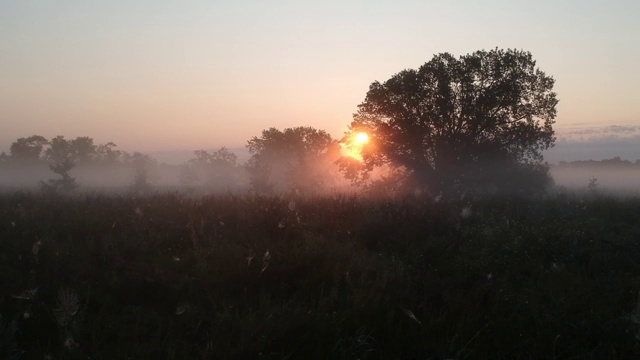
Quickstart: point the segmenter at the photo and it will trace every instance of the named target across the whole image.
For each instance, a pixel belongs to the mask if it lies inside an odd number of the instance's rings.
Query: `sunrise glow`
[[[343,156],[347,156],[359,161],[363,161],[362,152],[363,147],[368,143],[370,139],[368,134],[364,132],[360,132],[351,136],[349,141],[341,144],[342,148],[341,152]]]

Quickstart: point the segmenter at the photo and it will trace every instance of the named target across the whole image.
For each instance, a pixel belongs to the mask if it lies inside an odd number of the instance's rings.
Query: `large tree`
[[[392,174],[401,174],[401,182],[411,186],[423,186],[433,192],[473,188],[503,187],[512,180],[521,181],[517,186],[535,184],[529,179],[536,178],[539,186],[547,179],[546,168],[542,163],[542,151],[552,146],[555,140],[553,129],[557,100],[553,91],[554,79],[538,69],[530,53],[525,51],[496,49],[489,51],[480,51],[457,58],[447,53],[439,54],[416,70],[410,69],[399,72],[383,83],[377,81],[372,83],[364,101],[356,114],[343,141],[352,138],[355,133],[368,132],[371,141],[362,149],[362,162],[345,159],[341,164],[342,170],[353,180],[364,181],[376,167],[387,166]]]
[[[324,131],[309,127],[294,127],[281,131],[275,128],[264,130],[261,137],[254,137],[248,141],[247,147],[251,155],[246,167],[250,176],[250,181],[253,189],[259,192],[294,190],[306,192],[319,189],[330,183],[337,170],[334,163],[340,156],[340,147],[337,141]]]

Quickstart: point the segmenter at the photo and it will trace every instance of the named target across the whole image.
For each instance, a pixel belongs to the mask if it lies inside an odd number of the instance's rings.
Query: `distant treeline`
[[[13,163],[29,163],[41,161],[59,162],[70,160],[77,162],[116,162],[121,161],[126,162],[131,160],[134,155],[115,149],[116,145],[111,142],[104,144],[95,144],[93,139],[89,137],[78,137],[74,139],[65,139],[63,135],[55,137],[50,140],[40,135],[35,135],[27,137],[20,138],[11,144],[9,155],[3,152],[0,155],[0,163],[4,164]]]
[[[602,168],[607,167],[619,169],[627,168],[628,169],[640,169],[640,159],[635,160],[635,162],[630,161],[621,159],[619,156],[617,156],[610,159],[606,159],[598,161],[596,160],[587,160],[569,161],[571,162],[564,161],[560,161],[558,165],[550,165],[553,167],[569,167],[573,168],[598,167]]]
[[[202,150],[194,151],[194,158],[179,166],[160,165],[151,156],[138,152],[129,153],[118,149],[116,143],[96,144],[92,138],[85,136],[67,140],[64,136],[57,136],[49,140],[41,135],[35,135],[18,139],[11,145],[9,154],[4,153],[0,154],[0,168],[2,172],[0,179],[0,185],[15,187],[31,187],[37,184],[52,184],[60,183],[61,179],[51,179],[46,182],[41,181],[57,174],[64,179],[78,178],[78,182],[67,180],[66,186],[68,190],[77,186],[118,186],[129,185],[138,190],[150,189],[151,184],[175,185],[195,184],[204,176],[210,176],[210,182],[229,187],[237,182],[240,170],[236,162],[236,155],[229,151],[224,147],[212,153]]]
[[[129,153],[118,149],[115,143],[98,144],[90,137],[83,136],[71,140],[59,135],[49,140],[39,135],[20,138],[11,144],[9,154],[0,153],[0,186],[15,188],[40,186],[48,189],[71,190],[79,186],[85,188],[130,186],[139,191],[148,190],[153,186],[178,186],[183,189],[223,192],[252,190],[263,193],[272,193],[291,191],[308,193],[322,191],[347,183],[342,177],[336,162],[341,155],[339,143],[326,132],[309,127],[296,127],[281,131],[274,128],[263,131],[261,136],[250,139],[247,144],[251,157],[246,163],[239,164],[236,154],[224,147],[213,151],[195,150],[191,159],[179,165],[160,164],[150,156],[139,152]]]

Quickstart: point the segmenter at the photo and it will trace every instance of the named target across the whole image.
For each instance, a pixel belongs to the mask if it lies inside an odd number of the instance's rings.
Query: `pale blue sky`
[[[584,128],[606,129],[612,125],[640,126],[640,45],[640,1],[319,1],[314,3],[303,1],[58,1],[0,0],[0,151],[7,151],[12,140],[37,133],[49,138],[57,135],[93,137],[98,142],[114,141],[122,149],[147,151],[241,146],[265,128],[310,125],[327,131],[340,138],[373,80],[383,81],[404,68],[416,68],[440,52],[462,55],[481,49],[514,48],[531,51],[541,69],[555,78],[559,103],[556,129],[561,139],[589,141],[572,135]]]

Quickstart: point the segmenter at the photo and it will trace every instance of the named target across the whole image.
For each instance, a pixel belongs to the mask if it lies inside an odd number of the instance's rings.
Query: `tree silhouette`
[[[97,154],[97,147],[94,143],[94,139],[84,136],[86,137],[78,137],[70,141],[71,147],[73,151],[74,156],[77,161],[81,163],[85,163],[90,161],[94,159]]]
[[[69,192],[73,190],[78,186],[74,178],[70,176],[69,171],[73,169],[75,165],[70,158],[66,158],[59,162],[52,163],[49,167],[55,174],[60,175],[61,178],[57,179],[50,179],[46,182],[44,181],[40,181],[41,188],[45,191],[51,193],[56,193],[59,191]]]
[[[489,51],[480,51],[457,58],[447,53],[437,55],[418,69],[402,70],[383,83],[377,82],[372,83],[364,101],[355,115],[344,140],[361,131],[367,132],[371,140],[362,150],[363,162],[344,159],[340,163],[342,171],[353,181],[365,182],[373,169],[386,165],[405,186],[425,186],[431,192],[480,188],[503,188],[511,184],[511,177],[518,175],[523,182],[514,187],[543,187],[548,178],[546,166],[542,165],[541,151],[553,146],[555,139],[552,127],[556,113],[557,96],[552,90],[555,80],[538,69],[529,52],[496,49]]]
[[[42,189],[48,192],[56,192],[60,191],[69,192],[78,186],[74,178],[70,177],[69,171],[75,167],[77,160],[74,153],[72,142],[65,139],[64,136],[56,136],[48,142],[49,147],[45,150],[43,155],[44,159],[50,162],[49,167],[55,174],[60,175],[60,179],[50,179],[46,182],[41,180],[40,184]]]
[[[11,159],[22,162],[34,162],[39,160],[44,147],[48,143],[47,139],[38,135],[34,135],[26,138],[19,138],[16,142],[12,143],[10,149]]]
[[[148,155],[139,152],[135,152],[131,155],[127,156],[127,162],[133,167],[134,175],[133,183],[131,186],[132,191],[139,193],[143,193],[149,191],[151,187],[150,179],[156,169],[157,165],[156,161]]]
[[[1,153],[0,154],[0,164],[5,164],[9,162],[11,157],[4,152],[3,152]]]
[[[221,147],[221,148],[215,151],[211,154],[204,150],[198,150],[194,151],[195,158],[189,161],[190,163],[195,164],[201,165],[202,164],[218,166],[228,166],[233,167],[237,165],[237,157],[234,153],[230,151],[225,147]]]
[[[97,159],[99,154],[97,150],[99,147],[95,146],[91,137],[78,137],[74,139],[67,140],[62,136],[57,136],[48,142],[49,146],[44,152],[44,158],[52,162],[60,162],[69,159],[77,163],[87,163]],[[111,144],[115,146],[112,142],[107,145]],[[100,145],[103,147],[104,150],[104,145]]]
[[[247,147],[252,155],[246,166],[250,176],[251,187],[258,192],[265,192],[291,190],[306,191],[322,188],[331,179],[334,163],[340,156],[340,146],[327,132],[310,127],[294,127],[281,131],[275,128],[264,130],[261,137],[254,137],[248,141]]]
[[[240,175],[238,171],[242,169],[237,165],[237,156],[225,147],[221,148],[211,153],[204,150],[198,150],[194,152],[195,158],[190,160],[182,166],[180,176],[181,184],[188,185],[201,181],[208,187],[218,190],[230,190],[236,186]]]
[[[95,159],[103,163],[113,164],[118,162],[118,161],[122,155],[122,151],[114,149],[118,146],[112,142],[108,142],[108,143],[97,146],[95,152]]]

